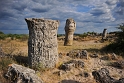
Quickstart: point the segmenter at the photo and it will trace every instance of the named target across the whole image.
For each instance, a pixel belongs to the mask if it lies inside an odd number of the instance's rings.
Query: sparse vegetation
[[[0,40],[5,40],[7,36],[2,32],[0,30]]]
[[[12,40],[19,39],[17,40],[26,41],[28,39],[28,35],[26,34],[4,34],[1,30],[0,32],[0,40],[5,40],[6,38],[10,38]]]
[[[58,37],[64,36],[64,34],[57,34],[57,38]]]
[[[15,62],[12,58],[8,57],[2,57],[4,58],[0,58],[0,82],[3,83],[10,83],[10,80],[6,80],[4,76],[4,75],[7,71],[8,67],[8,65]]]
[[[89,36],[92,36],[97,35],[97,32],[93,32],[95,31],[91,32],[86,32],[85,34],[85,32],[82,34],[73,34],[82,38]]]
[[[124,23],[122,24],[117,27],[119,30],[120,31],[116,32],[117,39],[113,42],[112,42],[107,46],[103,49],[106,51],[108,51],[117,53],[121,55],[123,55],[124,53]]]
[[[55,68],[51,69],[46,69],[42,67],[42,64],[39,64],[34,68],[37,72],[38,70],[38,76],[42,78],[45,83],[55,83],[64,82],[61,80],[65,80],[65,78],[68,82],[72,82],[67,80],[76,80],[80,79],[80,81],[86,81],[83,83],[95,83],[95,80],[91,78],[90,74],[87,78],[83,77],[83,72],[87,72],[89,74],[94,70],[95,70],[99,69],[105,65],[110,67],[110,63],[113,61],[117,61],[116,60],[112,60],[110,56],[108,55],[107,51],[101,51],[100,49],[109,44],[111,42],[107,41],[103,43],[99,42],[100,40],[101,40],[101,36],[97,36],[97,40],[92,40],[96,38],[96,36],[92,36],[97,34],[98,33],[92,32],[86,32],[88,33],[81,34],[77,34],[73,35],[76,36],[78,38],[77,36],[79,36],[79,38],[85,38],[85,39],[80,41],[78,40],[74,40],[72,46],[64,46],[64,40],[58,40],[58,53],[61,53],[61,57],[59,59],[58,63],[57,63]],[[28,53],[27,49],[28,49],[27,43],[28,35],[23,35],[25,34],[20,35],[16,34],[5,34],[1,32],[0,33],[1,34],[6,35],[4,41],[2,38],[0,42],[0,43],[2,47],[3,52],[4,52],[6,57],[4,57],[0,58],[0,74],[1,72],[0,78],[0,82],[5,83],[11,83],[5,80],[4,76],[3,76],[7,69],[9,64],[14,63],[15,63],[28,67]],[[94,54],[94,53],[99,55],[99,57],[95,58],[93,58],[89,56],[88,59],[89,60],[81,59],[84,63],[84,68],[73,68],[71,71],[65,72],[61,70],[59,70],[59,66],[68,61],[73,60],[71,57],[65,55],[73,50],[87,50],[89,54]],[[123,39],[124,41],[124,36],[120,36],[119,34],[123,32],[124,32],[123,28],[121,31],[117,33],[120,40],[115,40],[118,42],[120,42],[120,45],[124,44]],[[116,72],[112,74],[112,76],[117,77],[122,76],[123,78],[123,75],[118,75]],[[101,59],[101,57],[107,56],[109,56],[107,57],[111,59],[105,60]],[[117,46],[119,45],[115,45],[116,42],[114,42],[112,46]],[[58,33],[58,37],[61,37],[64,36],[60,34],[60,36]],[[80,72],[82,72],[82,76],[81,77]],[[53,74],[56,72],[58,72],[57,74]],[[94,42],[97,41],[99,41],[98,42]],[[124,59],[122,58],[121,58],[122,60]],[[123,47],[122,45],[121,47]],[[119,72],[118,70],[117,72]],[[121,26],[122,28],[122,25]],[[93,37],[95,38],[92,38]]]

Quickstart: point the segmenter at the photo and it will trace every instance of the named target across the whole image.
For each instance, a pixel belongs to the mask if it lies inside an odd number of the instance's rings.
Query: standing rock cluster
[[[27,23],[29,31],[28,48],[28,52],[29,66],[33,68],[34,67],[51,68],[55,67],[59,57],[63,58],[62,57],[62,53],[61,52],[58,56],[58,47],[57,36],[57,32],[59,24],[59,21],[55,20],[42,19],[32,18],[26,18],[25,20]],[[9,65],[8,71],[5,76],[10,79],[13,83],[43,83],[43,81],[38,77],[33,69],[27,68],[20,65],[14,64],[10,64],[12,65]],[[86,64],[81,60],[78,59],[88,59],[89,54],[88,53],[86,50],[72,50],[74,51],[70,51],[67,55],[72,58],[74,59],[60,65],[59,68],[60,70],[69,71],[73,68],[82,69],[84,68]],[[109,71],[105,68],[103,68],[97,71],[93,71],[92,74],[97,83],[124,83],[124,78],[117,80],[111,77],[110,78]],[[65,39],[64,44],[65,46],[69,46],[73,44],[73,35],[76,28],[76,22],[71,18],[70,18],[66,20],[65,31]],[[124,67],[124,61],[118,61],[120,62],[115,62],[113,66],[118,67],[123,69]],[[83,73],[79,73],[78,75],[74,75],[77,76],[79,75],[82,76],[84,75],[85,78],[91,75],[86,72]],[[107,32],[106,29],[104,29],[102,38],[103,40],[106,39]],[[76,83],[80,83],[80,82],[68,80],[66,81],[63,80],[62,83],[70,83],[74,82]],[[97,58],[98,56],[97,54],[93,54],[89,56],[93,58]],[[64,72],[58,71],[53,74],[57,74],[60,76]],[[112,54],[112,60],[116,60],[117,58],[115,54]],[[0,56],[4,54],[3,53],[1,47],[0,48]],[[75,58],[79,60],[74,60]]]
[[[58,59],[58,47],[57,36],[57,32],[59,24],[59,21],[55,20],[42,19],[32,18],[28,18],[24,19],[26,20],[28,26],[29,32],[28,46],[28,50],[29,64],[32,67],[38,66],[41,65],[39,66],[50,68],[54,67]]]
[[[28,48],[29,64],[29,66],[34,67],[39,66],[39,65],[43,67],[51,68],[54,67],[58,59],[58,51],[57,36],[57,32],[59,24],[59,21],[53,20],[42,19],[32,18],[26,18],[25,20],[27,23],[29,31]],[[66,20],[65,31],[65,40],[64,45],[72,45],[73,41],[73,35],[76,28],[76,24],[74,20],[71,18],[70,18]]]

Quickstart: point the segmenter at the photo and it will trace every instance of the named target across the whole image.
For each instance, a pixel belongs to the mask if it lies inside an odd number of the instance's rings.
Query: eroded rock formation
[[[20,65],[14,64],[10,64],[12,65],[9,65],[8,71],[5,76],[12,81],[10,82],[13,83],[43,83],[43,81],[36,75],[35,71],[29,68],[24,67]]]
[[[103,30],[102,39],[106,39],[107,35],[107,29],[105,29]]]
[[[73,68],[71,67],[80,68],[84,68],[84,62],[79,60],[71,60],[63,64],[58,68],[61,69],[65,71],[69,71]]]
[[[113,79],[115,78],[110,77],[109,72],[110,71],[105,68],[101,68],[101,69],[97,71],[93,71],[92,74],[93,75],[95,80],[96,80],[97,83],[124,83],[124,78],[120,78],[119,80]]]
[[[65,31],[65,39],[64,43],[65,47],[67,45],[72,45],[73,43],[73,35],[76,28],[76,22],[71,18],[70,18],[66,20]]]
[[[71,57],[72,58],[87,59],[88,59],[88,52],[85,50],[74,50],[70,51],[68,54],[67,52],[67,56]]]
[[[32,18],[28,18],[24,19],[26,20],[28,26],[29,32],[28,46],[28,50],[29,64],[32,67],[39,66],[39,65],[43,67],[51,68],[54,67],[58,59],[58,49],[57,36],[57,32],[59,24],[59,21],[55,20],[42,19]]]

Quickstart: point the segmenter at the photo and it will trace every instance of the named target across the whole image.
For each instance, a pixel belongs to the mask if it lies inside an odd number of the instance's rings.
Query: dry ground
[[[58,53],[62,53],[62,57],[60,58],[59,59],[57,64],[55,68],[51,69],[42,69],[42,71],[37,71],[37,75],[45,82],[43,83],[96,83],[92,76],[92,71],[97,70],[101,68],[105,68],[109,69],[110,73],[110,74],[113,78],[118,79],[123,77],[124,79],[124,70],[120,69],[110,66],[108,66],[108,64],[116,60],[105,60],[99,59],[104,56],[111,55],[111,54],[103,52],[100,52],[99,48],[100,49],[106,45],[109,44],[108,42],[102,43],[97,39],[91,40],[83,41],[74,41],[72,46],[63,46],[64,42],[63,40],[58,41]],[[94,58],[88,57],[88,60],[84,59],[79,59],[85,63],[85,67],[83,69],[81,68],[73,68],[69,71],[65,71],[67,72],[58,69],[59,66],[63,63],[67,61],[71,60],[73,59],[68,56],[65,55],[70,51],[76,49],[86,49],[90,55],[95,53],[99,55],[99,57],[98,58]],[[26,56],[28,55],[28,50],[27,41],[20,42],[19,40],[12,40],[6,39],[8,40],[4,40],[0,41],[0,44],[2,44],[2,48],[5,53],[13,55],[17,55]],[[87,77],[85,77],[81,74],[85,72],[86,72],[90,75]],[[121,58],[120,56],[117,58],[122,60],[124,58]]]

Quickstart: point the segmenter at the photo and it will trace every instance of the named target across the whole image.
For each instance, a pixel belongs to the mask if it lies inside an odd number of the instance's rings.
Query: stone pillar
[[[107,33],[107,29],[105,29],[103,30],[102,39],[106,39]]]
[[[25,20],[27,23],[29,31],[28,47],[29,66],[32,67],[40,66],[47,68],[53,68],[55,65],[58,59],[58,47],[57,36],[57,32],[59,24],[59,21],[55,20],[42,19],[34,18],[26,18]]]
[[[76,22],[71,18],[70,18],[66,20],[65,31],[65,38],[64,45],[67,46],[74,44],[73,43],[73,35],[76,28]]]

